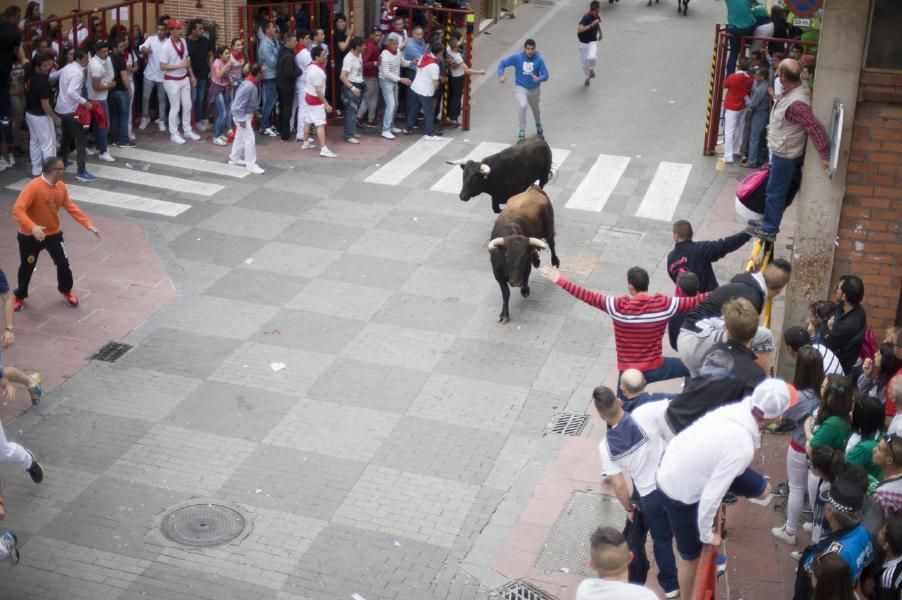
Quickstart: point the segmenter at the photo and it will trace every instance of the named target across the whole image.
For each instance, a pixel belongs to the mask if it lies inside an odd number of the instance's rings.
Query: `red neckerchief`
[[[244,81],[248,81],[256,85],[257,83],[256,79],[251,75],[247,75]]]
[[[438,64],[435,58],[431,54],[430,52],[427,52],[422,55],[417,68],[423,68],[431,64]]]
[[[318,68],[322,71],[324,71],[324,69],[319,65],[315,62],[311,62],[308,67],[314,67]]]
[[[246,59],[245,58],[243,53],[237,53],[233,50],[232,52],[231,50],[231,56],[237,61],[242,62]]]
[[[179,58],[182,59],[184,58],[185,47],[184,40],[180,40],[180,45],[177,46],[175,42],[170,39],[170,41]]]

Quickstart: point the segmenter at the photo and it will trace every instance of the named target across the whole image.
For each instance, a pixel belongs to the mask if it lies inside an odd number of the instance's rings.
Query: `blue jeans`
[[[749,468],[748,468],[734,479],[729,489],[735,495],[747,498],[757,498],[765,492],[767,488],[767,480],[764,476]]]
[[[665,357],[664,362],[660,367],[643,372],[646,384],[678,378],[682,377],[687,385],[691,376],[689,371],[683,363],[678,357]],[[623,395],[619,385],[622,372],[618,375],[617,390],[617,396],[622,400],[626,399]]]
[[[98,152],[102,154],[108,152],[108,133],[110,122],[110,115],[109,106],[107,100],[91,100],[92,103],[97,102],[102,107],[107,119],[107,128],[101,128],[96,124],[96,120],[92,121],[95,141]]]
[[[689,561],[697,559],[700,555],[703,547],[698,526],[698,503],[688,505],[670,498],[660,490],[658,490],[661,495],[663,504],[678,551],[682,559]]]
[[[664,494],[656,489],[647,495],[640,497],[639,505],[648,525],[653,542],[653,552],[659,570],[657,578],[660,586],[666,593],[678,589],[677,568],[672,546],[673,542],[673,534],[664,504]]]
[[[765,129],[768,123],[770,113],[766,110],[756,110],[752,112],[749,145],[747,153],[747,161],[750,166],[759,166],[767,161],[767,147],[765,137]]]
[[[398,105],[398,93],[399,83],[390,81],[380,78],[379,82],[385,106],[382,128],[383,132],[390,132],[394,124],[395,113]]]
[[[109,121],[110,138],[114,143],[125,144],[129,143],[128,130],[129,104],[129,95],[128,91],[110,91],[108,98],[108,103],[110,108]]]
[[[739,40],[735,38],[729,38],[729,52],[727,64],[727,75],[731,74],[735,71],[738,58],[741,49]],[[747,28],[737,28],[727,27],[727,32],[737,37],[744,36],[749,36],[753,34],[755,29],[754,25]]]
[[[261,129],[265,130],[271,127],[271,117],[277,98],[277,83],[275,78],[270,79],[264,79],[263,84],[263,105],[261,119]]]
[[[794,158],[784,158],[774,154],[772,158],[770,171],[765,194],[765,211],[762,228],[766,233],[777,233],[786,207],[787,197],[796,168],[802,157]]]
[[[225,100],[225,91],[220,91],[215,98],[215,105],[216,115],[214,137],[219,137],[225,134],[229,128],[230,120],[230,112]]]
[[[207,107],[207,100],[206,96],[207,92],[208,80],[204,79],[198,78],[196,84],[192,90],[192,105],[194,113],[195,124],[200,121],[206,119]]]
[[[356,132],[356,127],[357,111],[361,103],[365,88],[363,83],[353,84],[360,91],[360,95],[355,95],[346,87],[342,86],[342,99],[345,111],[344,118],[344,139],[347,140],[354,136]]]
[[[408,96],[407,128],[408,132],[414,127],[418,115],[421,108],[424,116],[425,135],[434,135],[434,96],[425,96],[412,92],[412,100]]]

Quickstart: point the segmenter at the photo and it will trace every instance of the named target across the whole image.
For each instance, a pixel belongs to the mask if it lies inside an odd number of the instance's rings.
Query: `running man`
[[[526,39],[523,52],[509,56],[500,62],[497,71],[499,82],[503,84],[506,80],[505,69],[513,66],[515,70],[515,84],[514,93],[518,106],[519,133],[518,137],[519,141],[525,139],[526,122],[526,109],[528,104],[532,112],[536,125],[537,135],[543,138],[543,131],[540,115],[540,84],[549,79],[549,72],[541,55],[536,49],[536,42],[532,39]]]
[[[599,0],[592,0],[589,10],[581,19],[577,27],[577,34],[579,45],[581,67],[585,75],[584,86],[588,88],[591,79],[595,78],[595,68],[597,53],[597,42],[602,39],[602,34],[598,12],[600,5]]]

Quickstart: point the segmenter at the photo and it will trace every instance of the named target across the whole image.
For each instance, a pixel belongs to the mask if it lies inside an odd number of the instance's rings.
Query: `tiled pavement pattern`
[[[20,533],[25,559],[16,569],[0,566],[0,599],[220,599],[332,600],[358,594],[366,600],[483,598],[506,579],[491,566],[563,442],[542,432],[556,410],[585,410],[590,389],[610,375],[615,364],[610,320],[533,275],[531,298],[512,293],[510,324],[496,324],[500,301],[485,249],[493,217],[486,197],[466,203],[429,189],[463,147],[510,136],[510,90],[487,92],[482,131],[465,134],[398,187],[363,182],[379,166],[370,159],[294,163],[272,159],[266,178],[232,181],[208,199],[167,195],[192,207],[173,219],[139,213],[126,215],[146,229],[177,291],[174,302],[124,339],[136,347],[115,364],[92,363],[7,429],[43,459],[47,479],[38,487],[7,470],[10,525]],[[621,294],[625,270],[638,262],[652,271],[652,289],[671,290],[659,261],[670,244],[669,223],[633,216],[642,197],[637,180],[613,196],[603,212],[558,210],[558,248],[565,274],[592,287]],[[247,537],[221,547],[187,551],[162,540],[156,529],[164,511],[196,497],[238,505],[253,526]],[[620,43],[683,38],[675,23],[703,36],[709,21],[648,20],[634,7],[622,7]],[[701,161],[683,195],[679,212],[701,219],[724,180]],[[575,148],[565,164],[571,176],[586,168],[603,132],[571,122],[587,152]],[[545,31],[566,40],[585,7],[562,3]],[[502,32],[510,45],[550,8],[529,4]],[[546,108],[571,101],[572,91],[564,85],[545,89]],[[703,81],[708,54],[671,71],[674,86],[699,63]],[[634,142],[617,114],[604,116],[632,153]],[[576,81],[575,49],[569,48],[555,62]],[[651,155],[688,142],[666,138],[645,141]],[[116,209],[91,207],[89,213],[123,218]],[[561,177],[557,185],[575,189],[578,177]],[[550,522],[558,516],[549,512],[525,517]],[[489,110],[503,91],[504,110]],[[97,182],[129,191],[130,183]],[[493,129],[486,121],[500,115],[503,123]],[[704,85],[691,98],[704,99]],[[193,156],[216,157],[203,149]]]

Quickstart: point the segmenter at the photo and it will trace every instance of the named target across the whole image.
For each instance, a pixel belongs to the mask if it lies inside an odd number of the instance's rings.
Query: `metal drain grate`
[[[557,600],[555,597],[542,590],[522,581],[516,581],[505,585],[491,593],[490,598],[494,600]]]
[[[176,509],[164,517],[160,527],[164,536],[172,541],[183,545],[195,547],[208,547],[227,543],[238,537],[244,531],[246,524],[245,518],[237,511],[227,506],[212,504],[195,504]]]
[[[114,362],[120,358],[132,348],[132,346],[128,344],[116,342],[109,342],[103,346],[92,356],[92,360],[96,360],[108,362]]]
[[[580,413],[564,412],[556,414],[546,429],[546,433],[552,433],[571,436],[579,436],[588,420],[588,415]]]

